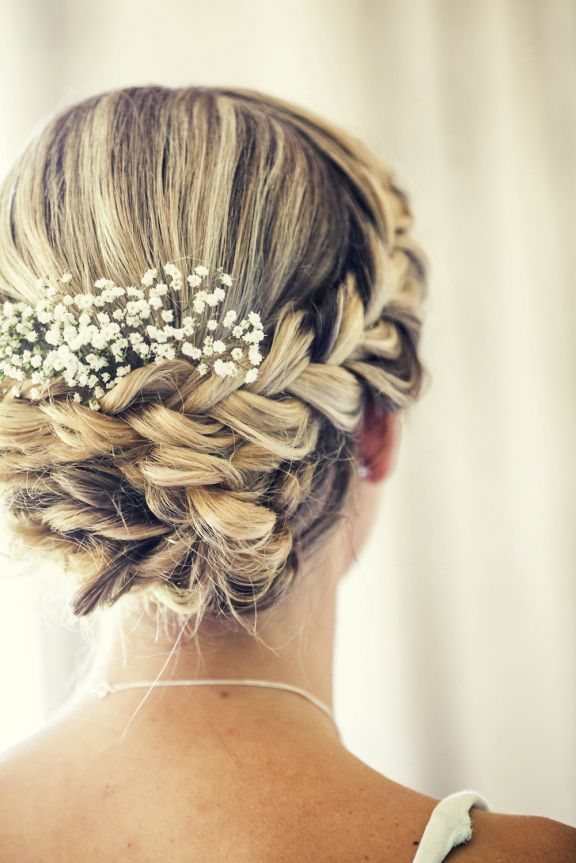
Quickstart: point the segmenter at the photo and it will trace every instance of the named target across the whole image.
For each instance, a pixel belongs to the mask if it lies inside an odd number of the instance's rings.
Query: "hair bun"
[[[128,285],[156,261],[219,261],[229,274],[223,305],[241,318],[256,307],[268,341],[263,360],[252,345],[258,373],[239,383],[237,377],[202,373],[183,355],[129,370],[99,398],[99,412],[72,400],[66,375],[53,379],[37,398],[24,380],[21,398],[0,400],[0,493],[7,502],[14,532],[29,545],[60,554],[79,580],[73,611],[82,616],[137,591],[176,611],[196,615],[198,624],[207,611],[244,621],[249,612],[267,607],[290,589],[301,566],[336,530],[356,474],[358,434],[368,400],[377,400],[386,411],[405,409],[417,398],[425,372],[417,352],[426,285],[423,257],[408,237],[411,215],[406,196],[390,173],[359,141],[301,108],[255,92],[202,88],[138,87],[104,93],[62,111],[26,149],[5,182],[0,197],[0,286],[5,297],[30,304],[37,273],[74,273],[80,284],[88,284],[94,274],[105,273],[114,286]],[[196,278],[171,270],[179,286],[159,285],[175,329]],[[215,324],[202,310],[196,324],[200,341]],[[126,296],[117,290],[115,314],[124,319]],[[89,151],[91,172],[77,170]],[[101,146],[94,147],[94,123]]]

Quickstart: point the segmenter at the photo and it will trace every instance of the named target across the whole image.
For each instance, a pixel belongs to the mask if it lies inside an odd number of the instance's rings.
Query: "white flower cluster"
[[[232,278],[219,267],[210,279],[210,270],[201,264],[186,279],[193,292],[188,307],[181,311],[175,298],[185,285],[182,273],[172,262],[163,266],[169,284],[159,281],[157,269],[149,269],[141,279],[141,287],[120,287],[104,277],[93,283],[98,292],[64,294],[62,287],[72,284],[72,274],[66,273],[59,280],[58,288],[45,279],[37,280],[44,296],[34,306],[21,302],[4,301],[0,317],[0,377],[16,381],[31,380],[30,398],[41,398],[41,386],[48,380],[63,377],[69,387],[76,389],[72,398],[98,411],[100,398],[134,368],[176,358],[178,354],[197,362],[196,369],[203,376],[210,370],[221,376],[234,376],[244,372],[243,384],[256,380],[262,356],[258,345],[264,337],[260,315],[252,310],[241,322],[234,310],[227,311],[222,322],[211,316],[205,324],[209,332],[200,347],[191,340],[199,326],[199,315],[218,306],[227,294],[224,288],[232,286]],[[8,393],[14,397],[21,396],[21,386],[13,385]],[[218,330],[228,330],[232,338],[225,342]],[[174,309],[164,306],[170,290]]]

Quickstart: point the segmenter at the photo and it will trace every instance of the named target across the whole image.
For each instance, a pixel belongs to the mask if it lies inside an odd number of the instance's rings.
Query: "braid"
[[[281,137],[280,124],[293,124],[284,143],[298,171],[314,172],[323,196],[321,206],[311,198],[307,205],[319,223],[300,235],[291,214],[300,204],[290,189],[290,207],[273,231],[262,222],[250,242],[260,238],[272,262],[280,236],[303,260],[324,261],[316,276],[312,267],[289,270],[278,262],[263,272],[264,250],[251,274],[256,282],[268,272],[268,289],[261,288],[267,341],[257,380],[241,387],[234,377],[202,376],[183,358],[135,368],[103,396],[98,413],[71,401],[65,383],[55,381],[48,398],[36,404],[11,399],[0,402],[0,492],[7,502],[13,532],[29,545],[61,555],[66,564],[73,563],[77,588],[72,610],[84,616],[130,592],[144,591],[159,604],[201,620],[205,614],[224,615],[243,624],[248,612],[269,608],[290,591],[308,556],[336,529],[355,475],[358,437],[368,399],[390,412],[407,408],[418,397],[425,373],[417,353],[426,280],[424,255],[410,240],[411,215],[405,195],[372,157],[342,133],[330,132],[275,100],[255,108],[255,95],[214,92],[221,116],[235,99],[253,111],[255,125],[272,115],[274,135]],[[241,200],[229,221],[248,231]],[[256,206],[247,164],[244,177],[250,207]],[[235,307],[251,306],[253,293],[236,296]],[[294,141],[296,127],[305,158],[300,167]],[[246,113],[235,116],[234,135],[241,135]],[[340,214],[329,199],[334,187],[340,191]],[[142,88],[142,99],[157,98],[155,88]],[[205,88],[196,98],[198,106],[208,93]],[[235,174],[231,188],[240,196]],[[131,111],[138,100],[131,90]]]
[[[363,305],[351,273],[335,293],[338,312],[330,350],[324,363],[309,360],[313,334],[305,327],[305,313],[286,305],[279,317],[257,382],[239,390],[232,379],[198,381],[184,360],[137,369],[117,385],[102,402],[105,413],[92,412],[69,401],[56,401],[36,407],[17,403],[2,404],[0,484],[11,492],[10,510],[19,520],[20,531],[39,542],[63,540],[64,546],[96,552],[97,568],[77,595],[74,613],[88,614],[101,604],[114,602],[129,589],[154,585],[156,595],[173,608],[196,614],[207,609],[237,614],[256,605],[263,609],[288,592],[307,544],[332,524],[350,483],[354,433],[362,420],[365,391],[384,396],[388,407],[405,407],[412,384],[394,372],[411,367],[402,355],[407,349],[393,312],[403,304],[388,303],[386,314],[365,329]],[[327,508],[329,492],[335,487],[340,491]],[[161,392],[163,401],[145,402]]]

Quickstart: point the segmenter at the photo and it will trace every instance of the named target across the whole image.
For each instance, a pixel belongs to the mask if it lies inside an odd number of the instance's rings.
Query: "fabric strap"
[[[431,815],[423,833],[417,852],[412,863],[441,863],[455,846],[469,841],[472,836],[472,825],[469,811],[472,806],[486,810],[490,809],[488,801],[476,792],[471,790],[463,790],[449,795],[438,802]]]

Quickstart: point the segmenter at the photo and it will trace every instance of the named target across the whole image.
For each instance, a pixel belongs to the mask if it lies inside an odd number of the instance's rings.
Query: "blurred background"
[[[576,463],[575,449],[576,319],[576,5],[568,0],[292,0],[289,4],[262,0],[98,0],[3,0],[0,10],[0,171],[3,175],[30,135],[56,110],[101,90],[136,84],[249,86],[285,97],[317,111],[366,140],[391,166],[410,194],[416,217],[415,235],[431,260],[430,297],[421,350],[433,385],[408,417],[396,470],[389,480],[376,531],[358,564],[341,585],[336,662],[336,713],[345,743],[361,759],[396,781],[437,797],[469,786],[484,794],[494,810],[544,815],[576,825]],[[0,584],[1,750],[35,731],[68,694],[84,650],[80,630],[66,623],[56,595],[2,559]]]

